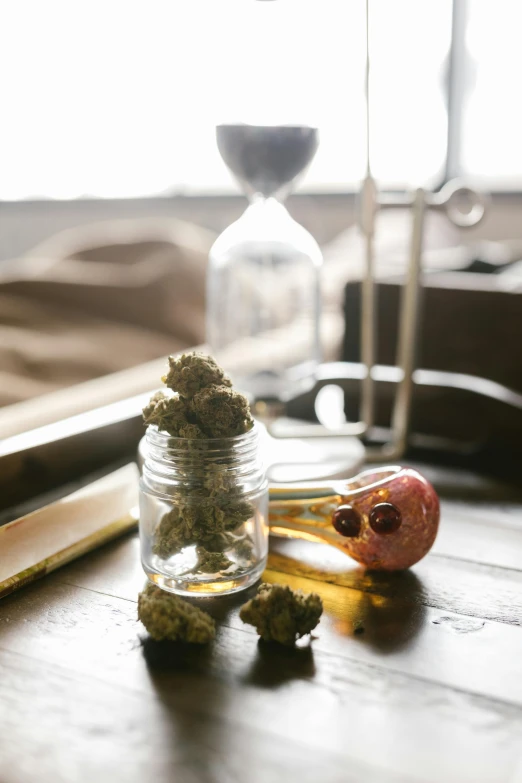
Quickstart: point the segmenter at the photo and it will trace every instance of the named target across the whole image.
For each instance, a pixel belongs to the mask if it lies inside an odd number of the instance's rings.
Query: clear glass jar
[[[144,459],[140,489],[140,537],[143,568],[153,582],[167,591],[182,594],[214,595],[231,593],[248,587],[260,577],[265,567],[268,550],[268,486],[260,450],[260,425],[256,423],[249,432],[233,438],[198,440],[174,438],[152,426],[147,427],[143,452]]]

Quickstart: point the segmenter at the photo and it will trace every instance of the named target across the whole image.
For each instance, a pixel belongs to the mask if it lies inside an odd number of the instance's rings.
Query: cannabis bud
[[[321,598],[315,593],[305,594],[301,591],[293,591],[287,586],[263,583],[259,588],[256,596],[241,607],[240,617],[243,622],[254,626],[261,638],[267,641],[275,641],[288,646],[294,645],[296,639],[312,631],[317,625],[323,610]]]
[[[231,389],[231,381],[212,357],[190,352],[179,357],[169,357],[169,372],[162,379],[175,395],[167,396],[162,391],[155,393],[143,410],[144,423],[148,425],[156,425],[158,429],[174,436],[193,440],[213,438],[227,438],[243,434],[253,427],[253,422],[247,399],[241,394]]]
[[[143,409],[143,419],[146,424],[152,423],[151,418],[154,414],[154,412],[158,403],[166,399],[166,395],[162,391],[158,391],[150,398],[149,402]]]
[[[253,420],[251,416],[247,399],[240,393],[222,385],[223,386],[210,386],[202,389],[191,399],[191,412],[198,423],[211,438],[233,437],[247,432],[253,425]]]
[[[166,431],[175,436],[180,436],[180,432],[184,426],[188,426],[188,407],[187,403],[183,398],[171,396],[167,397],[161,392],[157,392],[151,399],[148,404],[143,410],[143,416],[146,424],[155,424],[159,430]]]
[[[211,386],[220,386],[231,387],[231,381],[211,356],[194,353],[184,354],[180,357],[169,357],[169,371],[162,379],[166,386],[186,398],[191,398],[201,389]]]
[[[165,592],[149,582],[138,597],[138,617],[154,640],[160,641],[165,639],[199,644],[206,644],[215,638],[215,624],[213,619],[206,613],[175,595]]]

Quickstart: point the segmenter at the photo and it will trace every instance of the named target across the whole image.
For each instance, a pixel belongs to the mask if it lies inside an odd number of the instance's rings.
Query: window
[[[365,0],[278,0],[271,2],[244,0],[12,0],[0,4],[0,49],[2,121],[0,125],[0,199],[104,197],[133,197],[196,191],[219,192],[237,190],[214,146],[214,124],[257,114],[263,122],[292,121],[306,110],[321,129],[321,147],[300,188],[306,190],[354,190],[364,171],[365,143],[364,68],[365,46]],[[371,84],[371,140],[373,171],[382,187],[441,184],[446,167],[448,129],[446,86],[453,21],[451,0],[370,0]],[[453,0],[465,8],[463,42],[456,61],[463,75],[455,105],[460,108],[460,122],[449,125],[458,129],[456,172],[485,181],[490,187],[516,186],[522,180],[521,133],[517,96],[522,57],[517,39],[522,19],[522,8],[516,0]]]
[[[522,74],[522,49],[520,45],[520,32],[522,28],[522,5],[516,0],[467,0],[467,15],[465,33],[462,134],[460,154],[462,174],[489,188],[522,189],[522,113],[520,109],[520,81]]]

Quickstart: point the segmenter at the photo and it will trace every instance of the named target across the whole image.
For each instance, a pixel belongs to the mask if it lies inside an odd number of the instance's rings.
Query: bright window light
[[[82,197],[126,198],[179,193],[238,191],[216,150],[214,124],[241,119],[266,123],[310,121],[320,127],[321,146],[300,190],[354,190],[364,173],[365,151],[364,60],[365,56],[365,0],[276,0],[270,3],[245,0],[6,0],[0,4],[0,51],[2,119],[0,125],[0,200],[38,198],[71,199]],[[399,188],[440,183],[445,164],[447,125],[444,84],[451,33],[451,0],[371,0],[371,147],[373,171],[381,186]],[[476,82],[467,99],[463,122],[462,167],[469,176],[522,178],[519,141],[522,129],[516,98],[516,76],[522,64],[517,35],[522,19],[520,6],[508,0],[469,0],[468,48],[476,66]]]

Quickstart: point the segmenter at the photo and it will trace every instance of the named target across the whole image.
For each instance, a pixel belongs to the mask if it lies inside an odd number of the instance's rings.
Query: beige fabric
[[[5,406],[138,365],[204,341],[205,279],[207,256],[215,235],[204,228],[176,220],[117,221],[84,226],[58,234],[22,258],[0,264],[0,406]],[[354,227],[341,234],[324,250],[322,330],[325,360],[338,359],[344,325],[342,302],[346,281],[360,276],[363,265],[363,246]],[[404,271],[411,217],[408,211],[384,212],[379,217],[376,249],[378,274]],[[441,249],[457,245],[457,234],[441,215],[429,215],[425,248],[435,250],[439,261],[432,268],[445,263]]]
[[[0,265],[0,405],[6,405],[127,368],[202,342],[204,335],[204,283],[208,251],[214,238],[210,231],[177,221],[121,221],[83,227],[60,234],[33,250],[29,256]]]

